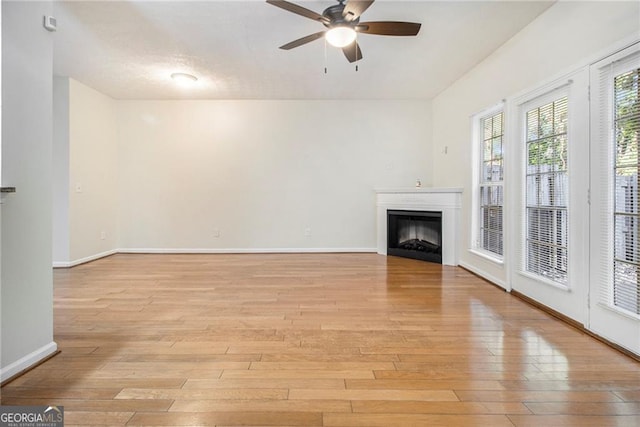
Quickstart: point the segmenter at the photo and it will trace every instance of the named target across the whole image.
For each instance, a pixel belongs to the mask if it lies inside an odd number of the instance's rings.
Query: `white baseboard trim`
[[[53,261],[53,268],[68,268],[72,267],[92,261],[118,253],[118,250],[115,249],[107,251],[101,253],[82,258],[77,260],[66,262],[59,262]]]
[[[141,254],[249,254],[272,253],[376,253],[377,248],[230,248],[222,249],[200,248],[122,248],[107,251],[80,259],[68,262],[63,262],[53,261],[53,268],[69,268],[92,261],[118,253]]]
[[[474,266],[463,261],[459,261],[459,266],[460,266],[470,271],[500,287],[507,291],[510,291],[506,283],[502,280]]]
[[[28,369],[57,351],[57,343],[52,342],[30,353],[0,370],[0,383]]]
[[[118,253],[146,254],[249,254],[272,253],[376,253],[377,248],[228,248],[222,249],[200,248],[122,248],[117,250]]]

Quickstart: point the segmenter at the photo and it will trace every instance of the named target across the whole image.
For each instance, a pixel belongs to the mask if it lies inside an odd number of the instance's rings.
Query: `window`
[[[526,111],[526,173],[526,223],[526,271],[562,284],[567,284],[567,221],[568,189],[567,134],[568,100],[566,96],[532,109]]]
[[[640,215],[639,211],[640,183],[640,158],[638,154],[638,147],[640,136],[640,68],[625,72],[614,77],[613,82],[613,150],[615,154],[614,163],[614,205],[613,214],[614,236],[613,277],[613,305],[636,314],[640,314],[640,287],[638,279],[640,272]]]
[[[501,111],[492,113],[479,119],[480,145],[480,169],[477,228],[476,248],[501,257],[503,253],[503,187],[504,176],[503,153],[504,131],[504,115]]]

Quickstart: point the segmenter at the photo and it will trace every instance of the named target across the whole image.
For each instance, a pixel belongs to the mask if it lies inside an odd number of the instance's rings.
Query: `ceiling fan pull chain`
[[[360,59],[358,53],[358,34],[356,31],[356,38],[354,42],[354,47],[356,60],[355,65],[355,71],[358,72],[358,62]]]
[[[327,74],[327,42],[325,37],[324,44],[324,73]]]

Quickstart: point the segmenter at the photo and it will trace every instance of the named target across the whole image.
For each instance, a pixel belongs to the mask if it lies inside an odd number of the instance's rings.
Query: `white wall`
[[[73,263],[113,251],[117,248],[118,177],[118,150],[116,101],[72,79],[69,79],[69,186],[69,260]]]
[[[138,249],[376,249],[374,187],[413,186],[417,177],[429,186],[431,142],[430,102],[417,101],[119,101],[120,248]]]
[[[57,349],[53,341],[52,252],[52,35],[42,27],[42,17],[52,13],[52,2],[5,2],[2,6],[2,185],[17,187],[17,193],[3,197],[1,227],[1,363],[0,378],[6,379],[31,365]]]
[[[462,229],[462,248],[468,248],[470,243],[471,203],[471,115],[519,92],[533,87],[590,58],[622,39],[640,34],[640,2],[559,2],[550,8],[498,50],[434,99],[433,104],[433,146],[434,186],[464,186]],[[462,263],[498,282],[507,280],[504,268],[464,250],[460,253]],[[446,145],[449,153],[443,152]]]

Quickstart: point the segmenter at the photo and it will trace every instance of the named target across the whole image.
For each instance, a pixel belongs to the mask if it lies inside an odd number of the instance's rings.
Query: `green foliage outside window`
[[[625,73],[616,77],[614,82],[615,110],[616,158],[617,175],[626,176],[637,174],[639,161],[638,156],[638,146],[640,134],[640,89],[639,85],[640,69]]]

